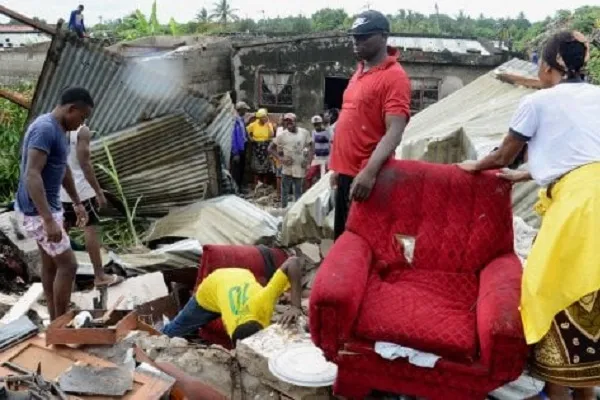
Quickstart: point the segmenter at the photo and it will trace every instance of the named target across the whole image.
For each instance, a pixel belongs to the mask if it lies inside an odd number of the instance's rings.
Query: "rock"
[[[321,253],[319,245],[314,244],[306,242],[296,247],[301,254],[305,256],[312,264],[317,264],[321,262]]]
[[[20,231],[20,223],[17,219],[16,213],[12,212],[5,212],[0,214],[0,235],[3,234],[15,249],[17,255],[20,259],[26,265],[29,278],[37,277],[37,278],[41,277],[41,255],[35,241],[26,237],[20,232],[16,232],[15,230]]]
[[[263,383],[275,389],[287,397],[297,400],[304,400],[320,398],[325,399],[329,399],[329,388],[308,388],[295,386],[278,380],[269,370],[268,365],[269,358],[276,355],[290,346],[300,343],[311,343],[309,335],[305,332],[297,330],[291,330],[285,329],[279,325],[272,325],[256,334],[238,343],[236,350],[236,357],[243,368],[251,375],[257,378]]]
[[[323,239],[320,244],[320,255],[323,259],[326,257],[334,243],[333,240],[327,239]]]
[[[184,348],[188,346],[188,342],[186,339],[182,338],[175,337],[170,339],[170,344],[169,342],[170,347],[175,347]]]

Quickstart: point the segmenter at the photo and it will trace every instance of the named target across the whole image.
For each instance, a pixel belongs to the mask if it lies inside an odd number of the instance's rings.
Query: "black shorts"
[[[82,202],[87,212],[88,216],[88,222],[86,226],[99,225],[98,209],[97,204],[95,197],[89,199]],[[76,226],[77,218],[73,207],[73,203],[62,203],[63,208],[64,212],[64,219],[67,230],[68,229]]]

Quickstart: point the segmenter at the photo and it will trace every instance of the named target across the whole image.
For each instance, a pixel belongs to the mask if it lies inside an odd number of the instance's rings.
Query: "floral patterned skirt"
[[[266,174],[271,172],[271,161],[269,155],[268,149],[271,141],[265,141],[263,142],[252,142],[252,169],[255,173],[260,174]]]
[[[600,385],[600,292],[595,292],[584,297],[556,315],[548,334],[533,347],[531,371],[533,375],[545,381],[559,385],[573,388],[592,387]]]

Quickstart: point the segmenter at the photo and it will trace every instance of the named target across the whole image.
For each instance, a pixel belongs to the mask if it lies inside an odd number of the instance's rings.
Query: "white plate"
[[[338,369],[337,365],[327,361],[324,356],[322,351],[311,343],[307,343],[290,347],[269,360],[269,369],[272,374],[282,381],[294,385],[304,387],[325,387],[333,385],[336,377]]]

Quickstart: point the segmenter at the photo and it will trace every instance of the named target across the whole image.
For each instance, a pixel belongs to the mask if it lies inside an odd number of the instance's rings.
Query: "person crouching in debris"
[[[76,9],[71,12],[68,26],[69,30],[70,30],[76,33],[78,37],[82,39],[86,37],[86,31],[83,14],[84,6],[80,4],[77,9]]]
[[[306,171],[309,161],[313,156],[312,139],[310,133],[304,128],[297,127],[296,122],[296,115],[292,113],[288,113],[284,115],[284,129],[275,139],[271,144],[269,148],[270,153],[276,156],[281,156],[282,168],[282,174],[281,197],[282,208],[286,208],[288,204],[288,196],[292,187],[293,187],[295,201],[298,201],[303,192],[303,180],[306,175]]]
[[[117,275],[109,275],[104,272],[101,257],[101,243],[96,227],[99,223],[98,209],[105,207],[107,203],[103,191],[98,182],[92,165],[90,147],[91,133],[88,127],[84,125],[77,130],[67,133],[69,146],[68,162],[79,198],[86,210],[88,217],[88,221],[84,228],[85,245],[94,269],[94,283],[97,288],[112,286],[121,283],[124,279]],[[61,188],[60,196],[64,212],[65,228],[67,232],[76,225],[77,219],[72,200],[64,188]]]
[[[263,108],[256,111],[256,120],[251,123],[247,126],[247,131],[252,144],[252,167],[255,177],[256,188],[268,183],[267,182],[267,176],[270,171],[271,166],[268,149],[275,132],[273,124],[270,122],[267,110]]]
[[[63,213],[60,198],[60,189],[62,184],[72,201],[77,225],[83,228],[87,223],[87,213],[79,197],[67,160],[69,150],[65,136],[67,132],[78,129],[90,115],[95,103],[87,90],[82,88],[69,88],[62,93],[59,103],[51,113],[41,115],[34,120],[28,128],[23,141],[20,169],[21,173],[17,193],[17,203],[19,212],[23,215],[23,226],[27,235],[36,241],[41,254],[42,264],[42,282],[51,321],[67,312],[70,301],[72,287],[77,268],[77,263],[70,245],[69,237],[63,226]]]
[[[274,309],[279,297],[291,286],[291,304],[280,322],[284,324],[290,324],[302,315],[301,301],[303,266],[303,261],[297,257],[291,257],[274,273],[265,287],[260,285],[250,270],[239,268],[224,268],[215,270],[201,282],[195,294],[173,320],[164,327],[162,333],[170,337],[180,337],[197,332],[199,328],[220,317],[223,322],[228,335],[232,338],[233,345],[270,325]]]

